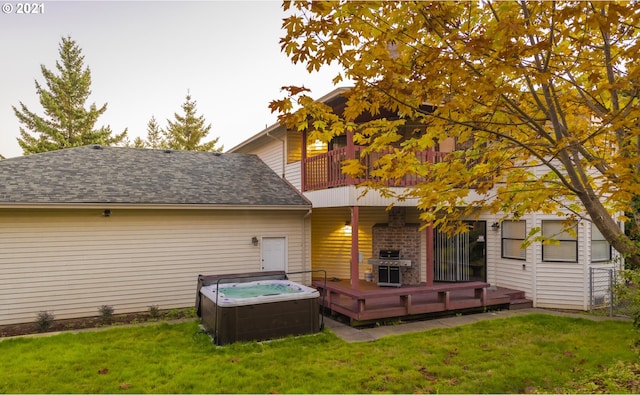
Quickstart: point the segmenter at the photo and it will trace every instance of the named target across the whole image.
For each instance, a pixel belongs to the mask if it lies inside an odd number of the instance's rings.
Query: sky
[[[174,113],[180,113],[188,93],[196,103],[197,114],[213,125],[206,142],[218,136],[226,151],[278,121],[276,115],[268,109],[269,101],[284,97],[281,86],[302,85],[312,90],[311,96],[318,99],[336,88],[331,81],[340,71],[334,67],[309,74],[302,64],[294,65],[280,49],[279,39],[284,35],[281,26],[284,16],[280,1],[269,0],[251,1],[37,1],[39,14],[18,14],[19,2],[4,0],[0,18],[0,154],[8,158],[23,155],[17,142],[20,124],[12,109],[21,102],[38,115],[44,115],[35,87],[35,80],[45,86],[41,65],[53,71],[62,37],[70,36],[82,50],[85,65],[92,71],[91,95],[85,105],[95,103],[98,108],[107,102],[107,111],[97,120],[96,127],[109,125],[114,133],[121,133],[126,127],[130,141],[138,136],[146,138],[148,120],[154,115],[161,127],[166,127],[167,119],[174,120]]]

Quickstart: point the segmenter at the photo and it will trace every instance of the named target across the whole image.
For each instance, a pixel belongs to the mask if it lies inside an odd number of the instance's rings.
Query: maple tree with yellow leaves
[[[501,214],[504,219],[540,212],[561,215],[569,221],[592,220],[606,239],[634,267],[640,267],[640,249],[620,228],[618,221],[627,221],[638,215],[632,200],[640,194],[639,160],[640,10],[639,2],[531,2],[527,1],[473,2],[386,1],[382,2],[285,1],[284,36],[281,40],[282,49],[294,63],[303,63],[311,73],[330,63],[338,63],[343,70],[333,83],[349,80],[353,85],[343,112],[335,115],[327,105],[313,101],[304,87],[285,87],[286,96],[271,103],[272,110],[280,113],[280,121],[295,130],[307,129],[311,137],[326,140],[353,130],[355,143],[368,146],[367,152],[389,152],[378,161],[375,173],[379,181],[365,183],[370,188],[384,189],[388,182],[413,172],[423,180],[417,187],[407,190],[397,198],[418,197],[423,220],[445,229],[457,229],[455,224],[483,210]],[[459,148],[437,163],[419,163],[414,152],[435,147],[447,138],[454,138]],[[362,114],[379,115],[382,108],[401,116],[356,124]],[[397,129],[409,120],[420,125],[409,139],[401,138]],[[342,170],[355,177],[363,171],[363,165],[354,159],[345,163]],[[542,237],[533,230],[530,240]]]

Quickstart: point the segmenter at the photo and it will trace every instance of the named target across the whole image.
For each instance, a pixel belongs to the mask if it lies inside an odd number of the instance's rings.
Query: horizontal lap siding
[[[547,262],[537,264],[536,307],[563,308],[584,310],[586,307],[586,303],[588,292],[588,283],[585,278],[583,265],[579,264],[566,264]]]
[[[194,305],[197,275],[260,271],[260,246],[251,245],[252,236],[269,236],[288,237],[288,270],[303,270],[303,235],[309,236],[309,229],[303,230],[303,212],[232,211],[132,211],[112,209],[112,217],[104,218],[99,210],[47,212],[0,212],[0,325],[21,322],[32,322],[39,311],[51,311],[58,319],[95,315],[102,304],[112,305],[117,313],[148,310],[148,306],[157,305],[162,309],[189,307]]]
[[[577,262],[573,263],[555,262],[543,262],[542,255],[542,247],[541,243],[535,243],[536,265],[536,298],[535,307],[562,308],[583,310],[587,309],[587,300],[589,289],[588,279],[585,274],[588,270],[590,255],[590,232],[587,232],[589,222],[582,222],[577,228]],[[554,216],[536,215],[533,226],[542,226],[542,220],[557,220]]]
[[[313,210],[312,221],[312,260],[313,268],[326,270],[328,278],[335,277],[342,279],[350,279],[351,241],[351,235],[344,231],[345,222],[350,219],[350,207],[340,207],[338,208],[319,208]],[[388,213],[385,207],[359,207],[359,250],[362,254],[362,261],[359,266],[359,278],[364,279],[364,272],[372,267],[368,263],[369,258],[377,257],[377,253],[372,252],[372,229],[375,224],[386,224],[388,220]],[[408,223],[419,223],[418,209],[408,209],[406,219]],[[421,231],[421,253],[426,254],[425,239],[425,232]],[[420,271],[424,280],[424,270]],[[423,257],[420,262],[425,262]]]
[[[302,191],[301,180],[301,166],[300,162],[293,162],[285,166],[285,177],[287,181],[299,191]]]
[[[312,216],[312,268],[318,270],[326,270],[328,278],[337,277],[342,279],[346,279],[350,278],[350,262],[351,236],[344,231],[345,221],[349,220],[350,216],[350,209],[346,207],[330,209],[314,209]]]

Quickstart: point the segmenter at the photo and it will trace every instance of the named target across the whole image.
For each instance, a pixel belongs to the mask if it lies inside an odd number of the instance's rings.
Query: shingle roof
[[[310,203],[292,187],[284,181],[256,156],[247,154],[157,150],[113,147],[85,146],[14,158],[0,160],[0,204],[68,204],[109,203],[145,205],[168,204],[250,206],[291,206],[310,207]]]

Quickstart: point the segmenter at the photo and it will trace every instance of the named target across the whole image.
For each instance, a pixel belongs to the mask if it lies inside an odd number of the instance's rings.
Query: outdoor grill
[[[412,263],[411,260],[400,259],[401,255],[399,250],[387,249],[379,250],[378,258],[373,258],[368,260],[368,263],[377,267],[378,279],[378,286],[389,286],[400,287],[402,283],[401,267],[410,267]]]

